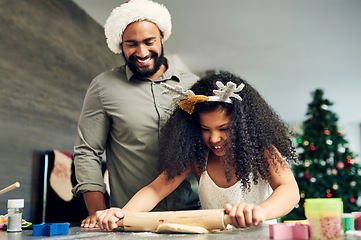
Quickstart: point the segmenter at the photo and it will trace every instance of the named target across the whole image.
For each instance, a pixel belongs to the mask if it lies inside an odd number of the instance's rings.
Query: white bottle
[[[24,206],[24,199],[10,199],[9,198],[7,208],[8,206],[8,220],[7,231],[10,232],[18,232],[22,231],[22,214]]]

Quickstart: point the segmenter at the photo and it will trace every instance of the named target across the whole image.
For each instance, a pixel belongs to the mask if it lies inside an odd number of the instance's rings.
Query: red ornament
[[[342,136],[344,135],[340,132],[338,132],[339,137],[340,136]]]
[[[356,199],[352,197],[349,199],[350,204],[351,203],[355,203],[356,201]]]
[[[327,129],[325,129],[324,132],[325,135],[330,135],[330,131]]]
[[[328,198],[332,198],[333,194],[332,196],[332,193],[327,193],[326,196]]]
[[[341,169],[339,170],[344,169],[345,165],[343,162],[338,162],[336,165],[337,169]]]
[[[311,179],[311,174],[307,173],[305,173],[303,177],[303,179],[307,180],[307,181]]]
[[[310,152],[311,151],[315,151],[316,149],[317,148],[313,145],[309,147]]]
[[[312,122],[313,118],[310,117],[307,121],[310,122]]]
[[[346,162],[347,164],[352,165],[355,163],[354,159],[347,159]]]

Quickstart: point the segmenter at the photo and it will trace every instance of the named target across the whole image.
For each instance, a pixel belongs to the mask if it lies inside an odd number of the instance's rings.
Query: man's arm
[[[82,194],[87,208],[89,216],[81,222],[81,227],[88,228],[93,228],[98,227],[95,212],[101,210],[105,210],[106,208],[105,200],[104,195],[102,192],[86,192]]]
[[[77,131],[78,132],[76,142],[74,146],[74,162],[77,184],[73,189],[73,194],[83,194],[84,199],[89,215],[86,219],[83,220],[81,226],[84,227],[96,227],[95,212],[99,210],[104,210],[106,207],[105,201],[103,193],[105,190],[105,182],[104,184],[101,168],[101,155],[104,151],[109,130],[110,124],[102,105],[98,92],[97,79],[94,79],[90,85],[86,94],[79,120]]]

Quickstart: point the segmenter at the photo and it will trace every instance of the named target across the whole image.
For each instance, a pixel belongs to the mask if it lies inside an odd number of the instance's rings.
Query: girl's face
[[[221,110],[217,109],[217,110],[200,114],[199,116],[202,135],[205,143],[213,152],[217,156],[221,156],[225,155],[225,151],[229,134],[230,116],[225,110]]]

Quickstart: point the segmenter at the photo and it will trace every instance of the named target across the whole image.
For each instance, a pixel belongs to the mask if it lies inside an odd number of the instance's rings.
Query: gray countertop
[[[48,239],[54,240],[81,239],[92,239],[111,240],[115,239],[126,240],[141,240],[150,239],[154,240],[163,239],[176,240],[180,239],[185,240],[220,240],[247,239],[252,240],[256,239],[258,240],[269,239],[269,230],[267,225],[258,227],[254,227],[250,229],[233,229],[235,230],[206,234],[161,234],[149,232],[123,232],[119,231],[115,232],[106,232],[99,229],[86,229],[78,227],[70,227],[68,235],[60,235],[49,237],[48,236],[36,237],[32,237],[33,231],[31,230],[24,230],[18,233],[8,233],[5,231],[0,231],[0,240],[7,240]]]

